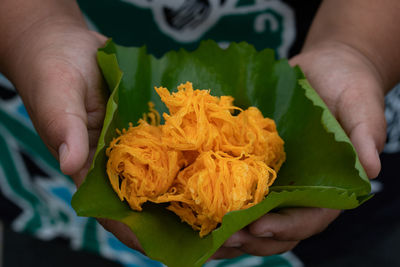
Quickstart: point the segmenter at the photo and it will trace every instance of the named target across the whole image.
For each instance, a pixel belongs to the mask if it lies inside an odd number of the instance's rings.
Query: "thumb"
[[[71,175],[79,171],[84,165],[87,159],[89,151],[89,146],[87,126],[87,116],[84,99],[86,86],[82,78],[68,68],[57,66],[43,76],[35,82],[29,98],[29,102],[27,106],[33,122],[39,134],[52,153],[60,162],[60,166],[61,170],[64,174]]]
[[[379,153],[383,148],[386,136],[386,125],[384,113],[384,94],[383,85],[376,67],[363,55],[358,51],[347,46],[335,44],[332,48],[326,45],[294,57],[290,62],[292,65],[299,64],[302,68],[311,84],[322,98],[335,116],[349,137],[357,152],[360,160],[369,178],[374,178],[379,174],[381,167]]]
[[[379,84],[371,80],[354,85],[353,89],[344,90],[339,99],[336,110],[338,119],[344,129],[348,134],[359,156],[360,161],[364,168],[369,178],[373,178],[377,177],[380,171],[381,167],[379,156],[379,152],[383,149],[386,137],[386,123],[384,113],[384,101],[382,91]]]
[[[85,122],[83,120],[79,115],[65,112],[64,113],[60,112],[60,125],[54,125],[54,129],[48,129],[50,133],[54,132],[54,136],[51,138],[55,150],[58,146],[58,156],[61,171],[65,174],[70,175],[77,173],[84,165],[88,156],[88,136]]]

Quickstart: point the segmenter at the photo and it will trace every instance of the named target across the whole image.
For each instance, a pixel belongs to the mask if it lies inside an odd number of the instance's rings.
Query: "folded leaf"
[[[193,52],[182,50],[169,52],[159,59],[147,54],[145,48],[121,47],[110,41],[98,53],[98,61],[111,92],[104,123],[93,164],[83,184],[73,197],[72,204],[78,215],[114,219],[127,224],[137,236],[147,255],[170,266],[200,266],[234,233],[271,210],[287,207],[322,207],[338,209],[346,209],[355,208],[370,197],[370,184],[352,145],[343,130],[318,95],[311,87],[298,67],[292,68],[286,60],[275,61],[272,50],[256,51],[251,45],[244,43],[233,43],[225,51],[212,41],[202,42],[199,48]],[[279,133],[285,142],[287,158],[269,195],[259,204],[246,210],[236,211],[227,214],[219,227],[206,237],[202,238],[174,214],[161,205],[145,204],[142,212],[132,211],[126,203],[121,202],[111,187],[105,171],[107,159],[105,153],[106,147],[116,134],[116,129],[127,128],[129,122],[136,123],[148,109],[147,104],[151,100],[159,112],[168,112],[154,90],[154,86],[163,86],[171,89],[189,80],[198,89],[211,89],[211,95],[232,95],[235,99],[235,105],[245,108],[252,106],[258,107],[266,117],[273,118],[276,122]]]

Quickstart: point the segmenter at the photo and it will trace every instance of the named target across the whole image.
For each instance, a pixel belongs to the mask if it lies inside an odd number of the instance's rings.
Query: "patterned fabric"
[[[200,40],[211,39],[219,42],[221,46],[226,46],[233,41],[238,42],[246,40],[260,50],[266,47],[275,49],[279,57],[287,57],[295,38],[295,20],[294,13],[291,7],[282,1],[272,0],[251,1],[229,0],[198,0],[176,1],[160,0],[156,1],[148,0],[124,0],[120,1],[112,0],[98,1],[94,7],[92,0],[80,0],[79,4],[91,25],[104,34],[113,38],[115,42],[123,45],[136,46],[146,45],[150,53],[160,56],[167,51],[183,47],[188,50],[196,49]]]
[[[387,122],[387,142],[383,152],[389,153],[393,153],[400,152],[400,83],[393,90],[389,92],[385,99],[386,108],[385,111],[385,115]]]

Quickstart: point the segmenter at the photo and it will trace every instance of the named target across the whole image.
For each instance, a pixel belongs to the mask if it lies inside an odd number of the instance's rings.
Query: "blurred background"
[[[163,266],[159,263],[151,260],[127,248],[99,225],[93,218],[78,218],[69,203],[75,190],[73,182],[59,171],[57,161],[50,155],[33,128],[22,102],[12,84],[0,74],[0,263],[0,267],[35,266]],[[229,46],[229,42],[251,39],[258,50],[267,47],[275,48],[278,57],[291,57],[299,52],[310,24],[321,1],[276,1],[272,0],[250,1],[200,0],[178,1],[124,0],[108,0],[96,1],[96,7],[90,0],[80,0],[79,3],[91,28],[112,37],[118,43],[128,45],[142,45],[153,41],[154,36],[158,34],[163,41],[161,46],[150,46],[149,51],[160,56],[166,51],[180,46],[190,50],[196,48],[200,39],[215,39],[223,47]],[[322,233],[304,241],[291,252],[279,258],[273,257],[251,265],[243,259],[235,266],[267,266],[296,266],[400,266],[399,248],[400,238],[400,199],[398,191],[400,184],[398,169],[400,162],[400,85],[386,96],[386,116],[388,123],[388,137],[385,151],[381,154],[382,170],[378,178],[371,182],[375,196],[357,209],[345,211]],[[132,13],[146,21],[139,25],[129,25]],[[138,34],[144,38],[138,39],[130,38]],[[244,23],[236,22],[240,16]],[[227,25],[235,30],[230,32]],[[225,267],[230,265],[221,262]]]

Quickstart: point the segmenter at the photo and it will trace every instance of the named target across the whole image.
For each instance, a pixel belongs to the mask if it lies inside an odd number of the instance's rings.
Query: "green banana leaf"
[[[136,235],[147,255],[151,258],[162,262],[169,266],[201,266],[232,234],[273,209],[288,207],[323,207],[337,209],[348,209],[355,208],[370,197],[370,184],[354,149],[345,133],[314,90],[310,87],[299,67],[292,68],[286,60],[275,60],[273,50],[257,51],[247,43],[232,43],[227,50],[220,49],[214,41],[204,41],[195,52],[189,52],[182,50],[169,52],[159,59],[147,54],[145,48],[125,47],[119,46],[109,40],[104,48],[98,50],[98,61],[110,90],[111,95],[108,102],[106,116],[93,163],[85,181],[73,197],[72,205],[79,216],[101,217],[120,221],[128,225]],[[152,101],[159,113],[168,111],[154,90],[154,86],[163,86],[175,91],[178,85],[190,80],[197,89],[210,89],[213,95],[232,95],[235,99],[235,105],[242,107],[257,106],[265,116],[273,118],[276,122],[279,133],[284,140],[287,159],[281,169],[269,195],[259,204],[249,209],[227,213],[219,227],[204,238],[200,238],[198,233],[162,205],[145,204],[142,212],[132,211],[125,202],[121,202],[112,189],[105,172],[106,160],[105,149],[116,134],[116,129],[127,128],[129,122],[136,123],[148,109],[147,102]]]

